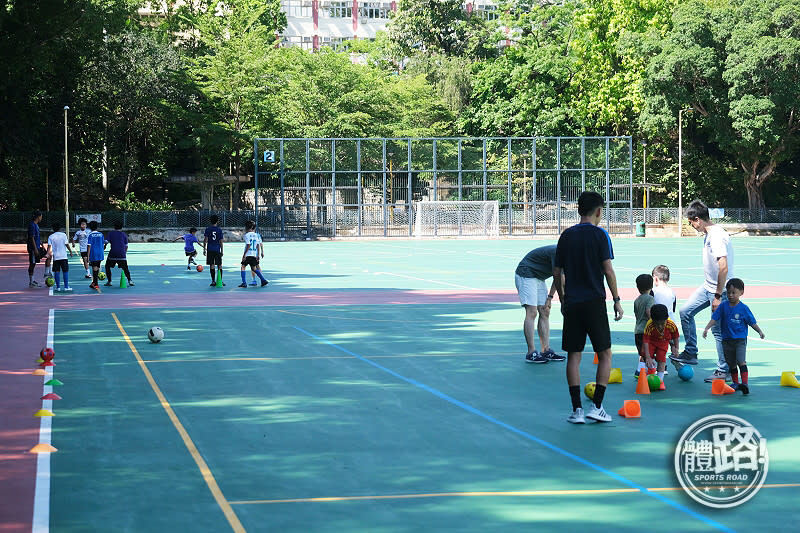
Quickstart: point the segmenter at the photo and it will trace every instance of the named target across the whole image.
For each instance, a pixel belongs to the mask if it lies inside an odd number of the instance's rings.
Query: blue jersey
[[[118,230],[114,230],[109,233],[108,240],[111,246],[110,245],[109,259],[125,260],[128,244],[127,235],[123,232]]]
[[[196,236],[190,233],[188,233],[183,236],[185,243],[185,252],[195,252],[194,244],[199,242]]]
[[[27,247],[30,252],[31,250],[31,237],[33,237],[35,246],[34,250],[38,250],[39,247],[41,247],[40,233],[38,224],[32,221],[29,225],[27,236],[28,236]]]
[[[204,235],[207,239],[207,245],[206,247],[207,251],[221,252],[221,244],[220,244],[223,240],[223,232],[219,227],[215,226],[211,226],[205,229]]]
[[[732,339],[745,339],[748,335],[748,326],[756,325],[756,319],[747,305],[741,302],[732,307],[728,300],[721,302],[717,310],[713,312],[711,318],[719,323],[721,330],[721,335],[723,340]]]
[[[89,254],[88,261],[102,261],[104,258],[104,248],[105,240],[103,234],[98,231],[92,231],[89,235],[87,242],[89,249]]]

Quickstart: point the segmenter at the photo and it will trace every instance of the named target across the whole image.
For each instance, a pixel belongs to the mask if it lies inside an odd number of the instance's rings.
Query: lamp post
[[[70,232],[69,225],[69,206],[68,183],[68,125],[67,120],[69,108],[68,106],[64,106],[63,111],[64,109],[64,197],[65,219],[65,232],[68,236]]]
[[[646,218],[647,202],[647,193],[646,170],[646,151],[647,141],[642,139],[641,144],[643,148],[643,205],[645,216],[645,221],[646,223]]]
[[[679,203],[678,208],[678,236],[680,236],[682,232],[681,230],[682,226],[682,155],[682,112],[693,112],[693,108],[685,108],[680,110],[679,109],[678,118],[678,160],[679,166],[678,175],[679,195],[678,199]]]

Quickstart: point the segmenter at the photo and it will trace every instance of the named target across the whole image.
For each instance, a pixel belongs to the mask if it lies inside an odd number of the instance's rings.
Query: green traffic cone
[[[220,267],[217,271],[216,287],[223,287],[222,276],[222,272]]]
[[[119,287],[120,289],[124,289],[128,287],[126,276],[125,277],[124,272],[120,277],[120,282]]]

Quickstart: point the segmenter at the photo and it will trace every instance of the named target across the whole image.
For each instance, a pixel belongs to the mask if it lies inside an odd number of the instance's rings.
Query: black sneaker
[[[749,393],[749,388],[747,384],[741,383],[740,383],[737,390],[740,390],[743,394],[744,395],[748,395]]]
[[[558,354],[551,349],[541,353],[542,356],[547,358],[550,361],[565,361],[566,357],[562,355]]]
[[[549,362],[549,359],[543,355],[535,351],[526,355],[525,362],[528,363],[534,363],[538,364],[545,363]]]
[[[215,281],[214,283],[213,281],[210,285],[211,287],[215,287],[216,285]]]
[[[676,361],[683,364],[697,365],[698,363],[697,355],[688,354],[685,350],[677,356],[669,356],[672,361]]]
[[[261,283],[261,287],[263,287],[269,284],[269,281],[267,280],[263,280]]]
[[[112,286],[112,284],[110,280],[108,281],[103,285],[106,286]]]
[[[240,288],[247,288],[247,284],[244,282],[237,286]]]

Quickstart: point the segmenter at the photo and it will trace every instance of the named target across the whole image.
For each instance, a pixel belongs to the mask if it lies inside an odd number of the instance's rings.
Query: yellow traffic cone
[[[621,370],[620,368],[611,368],[608,383],[621,383],[623,382]]]
[[[796,377],[794,371],[784,371],[781,376],[780,385],[788,387],[800,388],[800,383]]]

